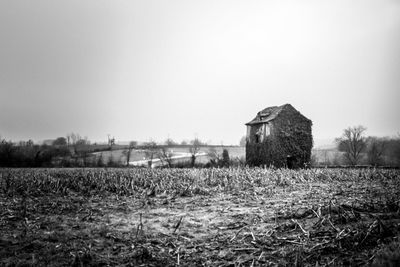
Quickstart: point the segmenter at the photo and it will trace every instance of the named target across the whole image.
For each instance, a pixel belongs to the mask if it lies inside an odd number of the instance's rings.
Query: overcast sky
[[[266,1],[246,1],[220,0],[204,1],[174,0],[162,1],[40,0],[0,0],[0,134],[4,139],[41,141],[75,132],[94,141],[106,141],[108,134],[114,135],[117,140],[162,141],[169,136],[175,140],[199,138],[213,143],[236,144],[245,133],[245,123],[250,121],[262,108],[290,103],[313,122],[313,134],[315,139],[339,137],[346,126],[361,125],[367,126],[367,135],[392,136],[400,132],[400,0]]]

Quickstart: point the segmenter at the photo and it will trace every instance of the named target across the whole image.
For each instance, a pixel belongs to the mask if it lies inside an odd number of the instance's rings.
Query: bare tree
[[[108,134],[108,144],[110,148],[111,151],[112,149],[112,148],[115,144],[115,137],[112,137],[112,139],[110,134]]]
[[[363,152],[366,147],[366,139],[364,135],[366,128],[363,126],[353,126],[355,127],[350,127],[344,130],[342,137],[336,139],[338,146],[339,150],[345,152],[345,156],[348,161],[351,165],[357,165],[361,158],[361,152]]]
[[[144,144],[145,152],[146,159],[148,160],[148,166],[151,167],[153,162],[154,157],[157,153],[157,144],[152,140]]]
[[[200,150],[200,145],[201,147],[202,143],[198,138],[196,138],[190,142],[189,153],[190,151],[191,157],[191,164],[193,168],[195,165],[196,157]]]
[[[165,162],[167,163],[169,168],[173,167],[172,166],[172,162],[173,158],[172,159],[173,153],[174,152],[166,147],[162,147],[159,151],[159,155],[158,153],[159,158],[163,163]]]
[[[126,149],[126,150],[123,151],[123,153],[126,157],[126,166],[129,166],[130,159],[132,150],[137,146],[137,142],[135,141],[131,141]]]
[[[82,139],[80,135],[79,134],[71,133],[70,132],[70,136],[71,142],[73,145],[77,143],[78,140]]]
[[[69,147],[71,144],[71,138],[70,134],[67,134],[66,136],[67,146]]]
[[[78,135],[79,137],[79,138],[75,143],[74,148],[75,146],[75,151],[77,151],[78,157],[79,157],[83,160],[83,164],[84,166],[88,166],[90,164],[89,160],[90,156],[90,150],[89,145],[90,147],[90,142],[87,136],[83,137],[83,138]]]
[[[210,164],[213,166],[217,166],[219,161],[220,161],[220,156],[216,148],[214,147],[210,147],[208,150],[207,155],[210,159]]]
[[[383,156],[385,152],[387,144],[388,143],[386,139],[382,138],[373,137],[369,137],[367,140],[368,148],[367,152],[368,160],[369,164],[376,166],[383,163]]]
[[[72,145],[74,151],[72,151],[76,154],[78,153],[77,148],[77,141],[81,138],[79,134],[71,133],[69,135],[68,133],[66,137],[68,146]]]
[[[75,133],[71,133],[67,135],[66,139],[68,144],[72,145],[75,161],[77,165],[80,160],[82,160],[84,166],[87,166],[89,162],[88,163],[89,156],[90,158],[89,148],[90,142],[87,136],[86,136],[82,138],[79,134]]]
[[[26,144],[26,146],[31,147],[35,146],[34,145],[34,143],[32,139],[29,139]]]

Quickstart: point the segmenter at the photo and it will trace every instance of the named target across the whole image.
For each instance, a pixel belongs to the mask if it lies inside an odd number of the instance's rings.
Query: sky
[[[400,130],[400,0],[344,0],[264,1],[206,0],[199,1],[181,0],[148,0],[144,1],[120,0],[0,0],[0,137],[17,141],[32,139],[36,141],[55,138],[73,132],[97,142],[106,142],[108,133],[118,141],[163,141],[169,137],[177,141],[190,140],[196,137],[214,144],[237,144],[246,131],[245,125],[263,108],[289,103],[313,122],[313,135],[315,140],[339,137],[345,128],[362,124],[370,136],[397,136]]]

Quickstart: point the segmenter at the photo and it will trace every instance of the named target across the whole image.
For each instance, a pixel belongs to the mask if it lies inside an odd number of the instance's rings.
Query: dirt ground
[[[169,195],[164,192],[152,191],[141,197],[123,197],[109,194],[105,195],[84,196],[71,191],[65,196],[52,195],[8,198],[5,194],[0,199],[0,266],[224,266],[361,266],[372,264],[399,263],[399,234],[400,230],[399,189],[392,184],[356,182],[328,182],[324,183],[298,183],[280,187],[256,188],[252,191],[232,191],[213,194],[188,191],[183,194]]]

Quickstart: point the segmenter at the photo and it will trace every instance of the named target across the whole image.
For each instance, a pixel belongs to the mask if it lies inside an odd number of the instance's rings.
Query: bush
[[[224,167],[229,167],[230,163],[230,159],[228,150],[227,149],[223,149],[222,156],[221,166]]]

